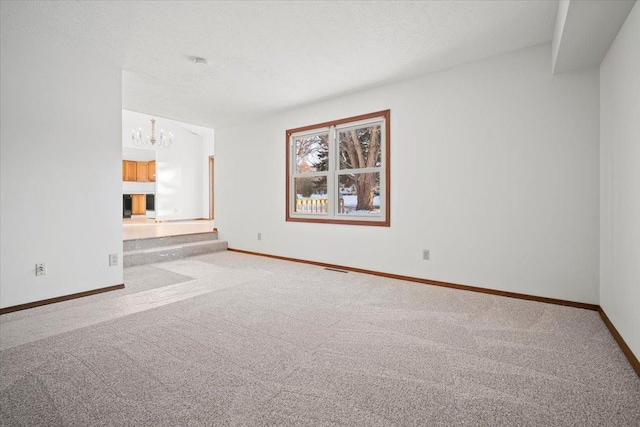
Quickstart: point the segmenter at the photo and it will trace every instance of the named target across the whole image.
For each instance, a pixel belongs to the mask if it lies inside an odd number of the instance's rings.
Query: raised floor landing
[[[227,242],[219,240],[217,231],[208,231],[204,232],[132,239],[123,241],[123,264],[125,268],[138,265],[159,263],[213,252],[223,251],[227,249]]]
[[[156,237],[174,236],[179,235],[199,233],[212,231],[214,227],[214,220],[192,220],[164,222],[156,222],[155,220],[146,218],[123,218],[123,241],[129,240]]]

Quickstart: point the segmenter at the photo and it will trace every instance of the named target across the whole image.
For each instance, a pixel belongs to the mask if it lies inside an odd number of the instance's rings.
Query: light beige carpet
[[[125,270],[125,290],[1,316],[0,335],[11,339],[0,354],[0,422],[7,426],[203,426],[207,425],[518,426],[640,426],[640,381],[596,312],[392,280],[363,274],[334,272],[313,266],[227,252]]]

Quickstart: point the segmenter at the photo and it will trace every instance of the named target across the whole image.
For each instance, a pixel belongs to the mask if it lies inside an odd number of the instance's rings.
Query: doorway
[[[214,219],[214,156],[209,156],[209,219],[212,220]]]

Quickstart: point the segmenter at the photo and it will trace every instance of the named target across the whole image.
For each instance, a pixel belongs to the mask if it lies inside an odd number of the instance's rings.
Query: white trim
[[[379,122],[384,125],[385,118],[382,116],[377,116],[379,117],[374,117],[367,119],[362,120],[353,122],[348,122],[333,126],[337,130],[341,131],[346,129],[357,128],[363,127],[369,125]]]
[[[325,133],[329,133],[332,127],[323,127],[321,128],[316,128],[290,134],[291,139],[292,138],[297,138],[303,136],[309,136],[321,134]]]
[[[321,171],[319,172],[297,173],[295,173],[291,174],[291,177],[299,178],[310,177],[323,176],[327,176],[331,173],[328,171]]]
[[[378,166],[380,167],[361,168],[353,169],[341,169],[334,172],[337,174],[343,175],[346,174],[353,174],[366,173],[379,172],[384,169],[382,166]]]

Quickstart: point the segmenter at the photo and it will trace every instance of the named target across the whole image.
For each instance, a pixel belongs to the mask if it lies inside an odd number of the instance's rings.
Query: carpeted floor
[[[640,381],[596,312],[411,283],[354,273],[339,273],[312,266],[229,252],[224,252],[177,261],[125,269],[125,290],[0,316],[0,393],[0,421],[3,426],[165,426],[255,425],[466,426],[640,426]]]

